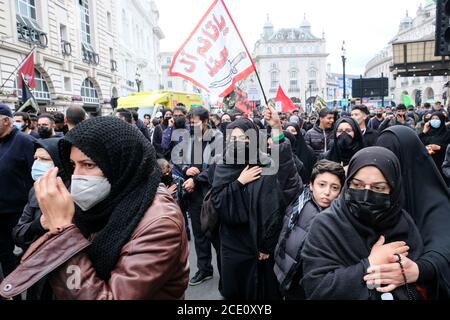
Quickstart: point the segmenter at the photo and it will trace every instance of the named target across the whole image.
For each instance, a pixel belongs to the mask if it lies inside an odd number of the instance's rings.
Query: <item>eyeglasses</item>
[[[354,179],[350,181],[349,187],[352,189],[359,190],[363,190],[367,188],[365,187],[369,187],[370,190],[377,193],[382,193],[389,194],[390,192],[390,187],[388,183],[382,182],[370,184],[366,184],[366,183],[357,179]]]

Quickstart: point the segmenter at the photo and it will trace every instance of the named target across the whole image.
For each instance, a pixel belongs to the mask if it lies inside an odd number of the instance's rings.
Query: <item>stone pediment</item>
[[[277,42],[296,41],[317,40],[322,40],[319,38],[314,36],[309,30],[301,29],[280,29],[268,40],[271,42]]]

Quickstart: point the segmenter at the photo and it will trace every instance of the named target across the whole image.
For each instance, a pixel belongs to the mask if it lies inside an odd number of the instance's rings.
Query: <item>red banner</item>
[[[290,98],[288,98],[282,89],[280,85],[278,91],[276,98],[275,97],[276,108],[278,112],[283,112],[287,113],[288,112],[292,112],[297,109],[297,108]]]
[[[30,89],[34,89],[36,87],[35,76],[34,54],[34,52],[33,51],[23,63],[21,67],[18,71],[18,83],[19,89],[22,89],[23,85],[22,84],[22,75],[27,82],[28,86]]]

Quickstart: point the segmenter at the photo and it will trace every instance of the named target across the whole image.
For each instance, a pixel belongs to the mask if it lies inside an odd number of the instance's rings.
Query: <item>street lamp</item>
[[[347,59],[346,54],[345,41],[343,41],[343,43],[341,51],[341,56],[343,64],[343,100],[345,100],[347,99],[346,88],[346,61]]]
[[[142,83],[141,76],[140,74],[136,72],[136,77],[135,81],[136,79],[137,89],[139,93],[141,91],[141,87]]]

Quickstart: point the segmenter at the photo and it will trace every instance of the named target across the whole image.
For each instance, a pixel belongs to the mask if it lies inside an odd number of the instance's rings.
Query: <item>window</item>
[[[67,41],[68,39],[67,32],[67,28],[64,24],[60,24],[60,33],[61,41]]]
[[[291,54],[296,54],[296,48],[295,47],[291,47]]]
[[[36,13],[35,0],[17,0],[16,4],[17,6],[17,14],[23,17],[26,17],[32,19],[36,21]]]
[[[290,76],[290,88],[293,89],[297,89],[298,87],[298,72],[294,70],[293,70],[289,72]]]
[[[94,86],[94,85],[91,80],[87,79],[85,79],[81,86],[81,96],[85,104],[99,104],[99,101],[97,91]]]
[[[173,88],[173,84],[172,81],[168,81],[168,88],[171,89]]]
[[[291,60],[290,62],[290,66],[291,68],[295,68],[297,66],[297,62],[295,60]]]
[[[71,78],[69,77],[64,77],[64,88],[66,92],[71,92],[72,90],[71,82]]]
[[[271,64],[271,68],[274,69],[278,69],[278,66],[276,62],[274,62]]]
[[[267,54],[270,54],[268,55],[272,54],[272,47],[267,47]]]
[[[314,69],[310,69],[309,74],[309,78],[314,79],[317,77],[317,71]]]
[[[271,73],[271,88],[274,89],[278,87],[278,72],[274,71],[272,72]]]
[[[279,54],[283,54],[284,50],[283,52],[283,47],[279,47]]]
[[[88,0],[79,0],[80,15],[81,27],[81,40],[86,44],[91,44],[91,29],[90,22],[89,9],[89,5]]]
[[[166,60],[167,65],[170,65],[172,61],[171,62],[171,57],[167,57]]]
[[[43,48],[47,47],[48,43],[48,39],[46,34],[38,24],[37,21],[35,0],[16,0],[16,19],[18,38],[19,40],[27,43],[36,44]]]
[[[114,53],[113,48],[109,48],[109,55],[111,60],[114,60]]]
[[[108,31],[111,32],[112,32],[112,17],[110,12],[107,12],[107,23]]]

